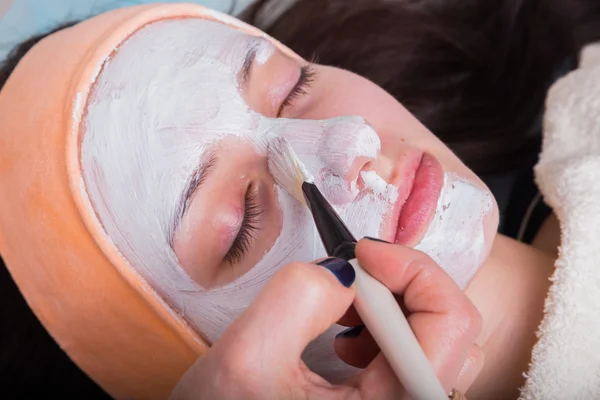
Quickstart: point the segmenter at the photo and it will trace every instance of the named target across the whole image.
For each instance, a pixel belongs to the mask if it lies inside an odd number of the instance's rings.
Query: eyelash
[[[250,187],[246,193],[245,198],[245,210],[243,220],[239,231],[223,261],[232,265],[241,262],[249,250],[251,243],[254,238],[254,234],[258,228],[258,220],[262,212],[258,203],[256,192]],[[280,107],[279,114],[288,107],[292,106],[295,100],[306,94],[315,77],[317,71],[309,64],[302,67],[298,81]]]
[[[224,259],[224,261],[232,265],[240,262],[243,260],[250,248],[251,243],[254,238],[254,234],[259,227],[258,226],[259,218],[262,213],[258,200],[256,192],[250,186],[245,196],[245,208],[244,215],[240,229],[229,250]]]
[[[307,94],[307,90],[309,89],[316,76],[317,72],[311,64],[306,65],[301,67],[300,76],[296,84],[283,102],[280,108],[278,113],[279,115],[287,108],[293,105],[296,100],[300,97]]]

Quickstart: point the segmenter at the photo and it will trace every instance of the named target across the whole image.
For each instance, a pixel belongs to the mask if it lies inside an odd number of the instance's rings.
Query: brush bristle
[[[304,197],[302,191],[302,185],[305,181],[311,183],[315,182],[312,176],[307,170],[303,164],[298,158],[288,141],[284,138],[276,138],[270,142],[268,160],[269,169],[276,182],[284,188],[289,193],[301,202],[304,202]]]

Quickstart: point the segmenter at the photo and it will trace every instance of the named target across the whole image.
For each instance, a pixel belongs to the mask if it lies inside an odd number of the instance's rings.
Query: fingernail
[[[384,243],[389,244],[393,244],[389,242],[381,239],[365,236],[364,238],[372,241]]]
[[[341,284],[347,287],[351,287],[355,280],[355,271],[351,264],[347,261],[343,259],[337,258],[330,258],[317,263],[321,266],[327,269],[334,274]]]
[[[352,327],[344,330],[336,335],[336,338],[355,338],[357,337],[364,331],[365,327],[364,325],[359,325],[361,326]]]

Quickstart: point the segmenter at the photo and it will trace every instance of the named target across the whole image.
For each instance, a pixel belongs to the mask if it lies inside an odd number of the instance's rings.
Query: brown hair
[[[528,165],[536,158],[541,139],[540,122],[547,90],[557,76],[568,69],[570,61],[574,61],[580,45],[594,39],[600,31],[598,24],[600,7],[595,0],[568,0],[555,4],[550,0],[477,0],[473,1],[395,0],[299,0],[268,27],[260,27],[307,59],[316,58],[319,63],[343,68],[364,76],[388,91],[479,174],[505,172]],[[242,14],[241,18],[254,25],[267,0],[259,0]]]

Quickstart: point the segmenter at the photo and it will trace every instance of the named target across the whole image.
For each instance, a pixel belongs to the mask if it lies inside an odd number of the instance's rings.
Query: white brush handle
[[[357,292],[354,305],[362,320],[394,371],[408,394],[415,400],[448,400],[448,395],[444,390],[395,298],[388,288],[365,271],[359,264],[357,258],[348,262],[355,268],[356,274],[355,284]]]

